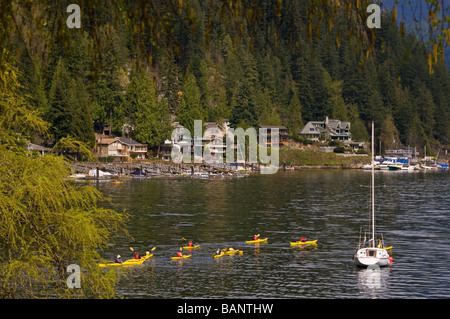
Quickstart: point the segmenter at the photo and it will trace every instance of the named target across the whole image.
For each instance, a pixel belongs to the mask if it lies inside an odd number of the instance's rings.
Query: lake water
[[[125,180],[123,184],[101,182],[94,184],[111,200],[114,209],[125,210],[132,216],[128,228],[133,240],[124,237],[116,238],[115,245],[102,253],[105,259],[113,259],[118,253],[123,257],[131,257],[130,246],[142,253],[155,246],[154,257],[143,265],[125,269],[127,278],[120,281],[119,294],[127,298],[383,298],[450,298],[450,247],[448,238],[450,226],[449,172],[375,172],[376,194],[376,230],[383,235],[387,245],[393,245],[393,264],[376,272],[355,267],[352,258],[359,239],[361,226],[367,226],[370,210],[370,172],[359,170],[337,170],[308,170],[280,172],[274,175],[257,175],[243,178],[219,179],[162,178],[142,180]],[[170,260],[185,243],[183,237],[200,244],[201,248],[193,251],[191,259],[176,261]],[[305,250],[290,246],[289,242],[298,240],[302,236],[319,241],[316,248]],[[216,249],[230,247],[244,250],[243,256],[227,256],[215,259],[212,255]],[[268,242],[257,245],[244,243],[256,233],[269,238]]]

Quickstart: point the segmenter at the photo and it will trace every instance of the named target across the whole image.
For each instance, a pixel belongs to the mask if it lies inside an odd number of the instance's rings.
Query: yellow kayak
[[[105,263],[101,263],[100,262],[99,267],[104,267],[127,266],[131,266],[143,264],[144,262],[153,256],[153,254],[148,254],[150,255],[146,255],[138,259],[134,259],[136,258],[125,260],[125,261],[121,263],[117,263],[113,261],[110,261]]]
[[[267,242],[268,238],[263,238],[265,239],[260,239],[247,241],[245,242],[249,244],[254,243]]]
[[[200,248],[200,245],[195,245],[193,246],[184,246],[181,248],[186,249],[191,249]]]
[[[171,260],[177,260],[189,258],[192,256],[190,255],[184,255],[180,257],[171,257]]]
[[[316,245],[317,243],[317,238],[316,240],[310,241],[306,241],[304,242],[300,241],[294,242],[290,242],[291,247],[292,246],[303,245]]]
[[[153,254],[149,254],[138,259],[130,259],[123,261],[125,262],[119,263],[113,262],[113,261],[105,263],[101,263],[100,262],[99,267],[105,267],[132,266],[139,265],[143,264],[146,260],[153,256]]]
[[[224,256],[226,254],[223,252],[219,254],[214,254],[213,257],[215,258],[219,258]]]
[[[243,253],[243,251],[241,250],[229,250],[225,252],[225,255],[232,255],[237,254],[242,255]]]

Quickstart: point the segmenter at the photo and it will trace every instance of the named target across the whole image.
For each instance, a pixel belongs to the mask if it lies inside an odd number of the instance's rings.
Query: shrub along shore
[[[279,155],[280,165],[293,166],[300,169],[303,168],[362,168],[366,164],[370,164],[370,157],[364,154],[342,154],[330,152],[322,152],[315,149],[281,149]]]

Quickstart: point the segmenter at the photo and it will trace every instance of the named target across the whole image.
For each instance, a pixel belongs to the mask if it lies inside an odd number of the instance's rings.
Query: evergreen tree
[[[181,124],[190,131],[193,136],[194,132],[194,120],[205,120],[205,113],[202,107],[201,98],[201,94],[199,89],[197,85],[197,81],[193,73],[189,73],[185,81],[182,92],[180,106],[176,118],[179,122]]]
[[[294,85],[292,85],[291,94],[291,98],[289,104],[286,109],[285,120],[286,125],[288,129],[288,133],[296,137],[303,126],[302,115],[302,109],[299,97],[298,98],[297,90]]]
[[[53,77],[49,97],[49,109],[46,115],[46,118],[52,126],[51,131],[56,139],[67,136],[71,132],[72,111],[75,107],[73,104],[73,87],[70,85],[73,84],[73,80],[68,73],[61,57],[58,62]]]
[[[384,151],[391,148],[395,147],[399,147],[401,144],[399,136],[399,133],[394,123],[393,115],[389,114],[388,114],[383,122],[382,122],[380,130],[380,135],[379,137],[382,144],[382,150]]]
[[[133,110],[131,117],[134,124],[134,129],[132,135],[135,139],[150,146],[157,146],[165,141],[164,140],[170,137],[170,120],[169,111],[165,99],[158,100],[156,93],[155,85],[151,77],[147,72],[143,71],[133,75],[126,94],[127,100]]]
[[[331,97],[332,113],[331,115],[333,119],[338,119],[344,121],[348,121],[349,119],[348,109],[342,97],[342,81],[333,81],[331,84]]]
[[[179,73],[180,71],[175,59],[171,50],[166,50],[164,55],[161,58],[159,69],[159,76],[161,84],[161,92],[163,96],[168,102],[168,108],[171,114],[176,114],[179,106],[180,101],[179,94],[180,88]]]
[[[233,128],[240,127],[246,129],[250,127],[258,128],[260,123],[259,122],[259,116],[260,116],[255,100],[254,96],[247,81],[244,80],[239,88],[238,95],[236,99],[236,105],[231,113],[230,124]]]
[[[82,79],[80,78],[74,78],[71,82],[71,94],[70,96],[73,100],[72,104],[73,106],[71,123],[68,135],[70,135],[77,140],[80,141],[93,148],[95,142],[94,129],[89,97],[88,91]]]
[[[70,135],[74,138],[79,140],[85,143],[91,147],[94,145],[94,135],[92,115],[90,109],[88,92],[82,80],[78,78],[71,77],[65,66],[61,58],[57,65],[52,79],[52,83],[50,91],[49,108],[46,117],[52,125],[51,131],[54,135],[56,141],[63,137]]]

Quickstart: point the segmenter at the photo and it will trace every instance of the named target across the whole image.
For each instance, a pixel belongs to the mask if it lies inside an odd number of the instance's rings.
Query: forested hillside
[[[294,136],[308,120],[323,120],[326,116],[351,122],[353,138],[367,141],[370,122],[375,120],[377,145],[380,140],[383,149],[403,144],[435,152],[450,145],[450,75],[443,61],[434,55],[432,64],[425,44],[399,27],[392,12],[383,11],[380,29],[364,30],[346,6],[311,7],[311,1],[224,1],[214,0],[160,1],[111,2],[96,0],[92,6],[81,1],[81,28],[69,28],[65,25],[67,1],[58,1],[53,5],[45,5],[46,1],[26,2],[11,5],[16,14],[10,22],[8,43],[16,66],[20,71],[21,93],[51,126],[52,142],[69,135],[94,146],[94,132],[111,123],[115,135],[127,135],[151,146],[158,145],[171,135],[171,121],[176,120],[188,128],[192,127],[194,119],[220,122],[227,117],[234,126],[285,125]],[[350,10],[365,12],[366,7],[362,6]]]

